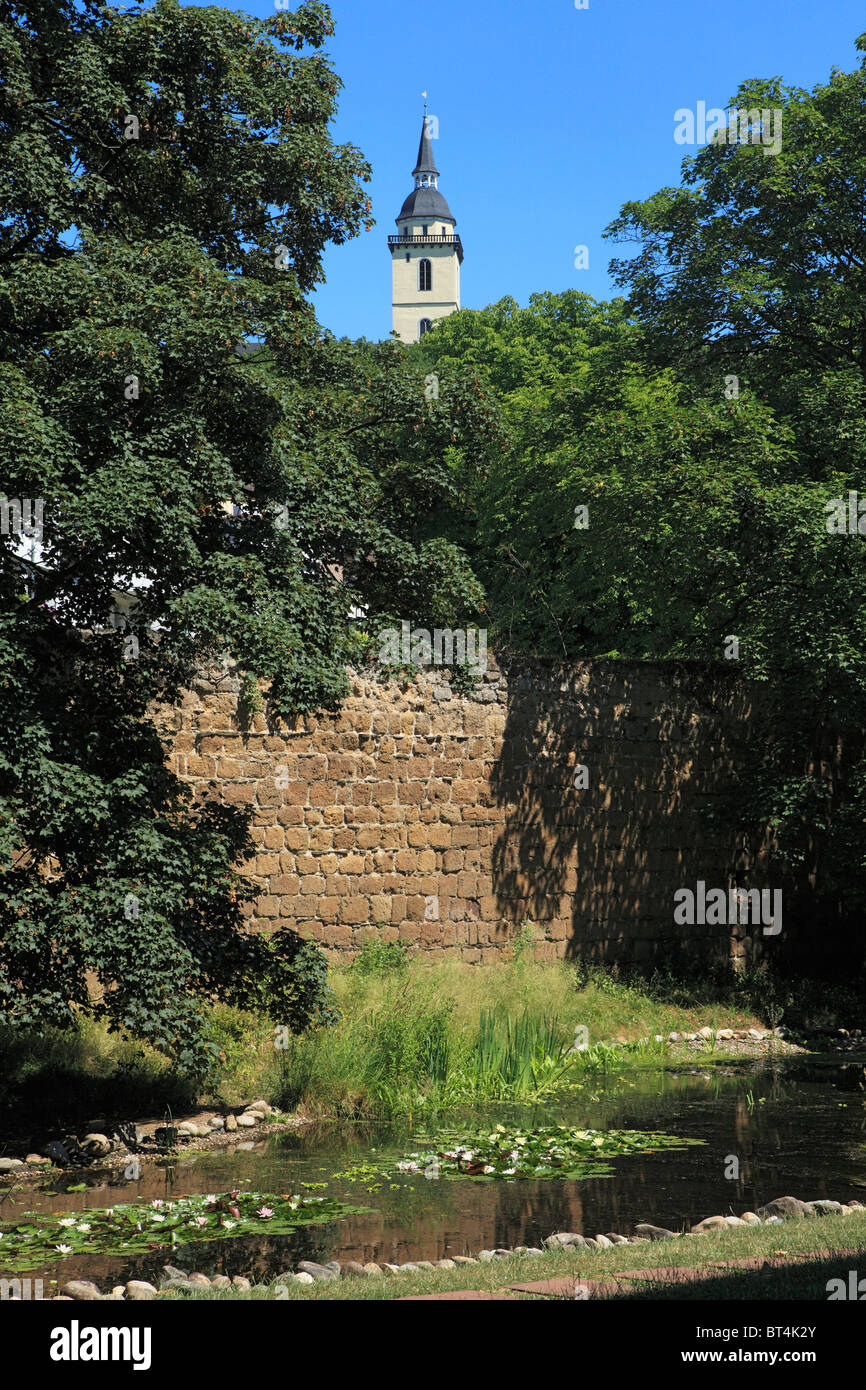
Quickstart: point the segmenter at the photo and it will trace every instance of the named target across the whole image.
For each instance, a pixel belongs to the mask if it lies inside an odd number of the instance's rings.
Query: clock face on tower
[[[405,200],[396,220],[397,232],[388,238],[392,261],[392,329],[405,343],[417,342],[440,319],[460,309],[460,268],[463,258],[463,249],[449,205],[438,187],[439,171],[434,160],[432,141],[438,139],[439,119],[426,114],[426,103],[416,164],[413,170],[414,188]]]

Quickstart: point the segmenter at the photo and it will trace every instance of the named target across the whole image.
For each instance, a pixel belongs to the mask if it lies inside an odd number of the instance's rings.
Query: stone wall
[[[679,950],[743,962],[764,945],[760,927],[676,927],[673,920],[673,892],[680,887],[770,886],[765,856],[750,864],[730,834],[711,833],[701,812],[718,801],[735,770],[731,739],[750,719],[750,694],[731,668],[696,664],[591,662],[568,667],[525,661],[498,668],[493,662],[477,688],[461,695],[439,671],[381,685],[366,674],[353,676],[351,694],[339,712],[301,719],[291,728],[270,719],[267,705],[244,726],[238,716],[238,675],[198,683],[165,718],[173,741],[171,763],[198,795],[250,807],[257,854],[245,867],[260,893],[249,914],[254,930],[290,925],[332,952],[355,952],[368,939],[403,940],[433,955],[455,952],[472,961],[495,958],[528,922],[538,956],[643,962]],[[587,787],[574,786],[580,764],[586,767]]]

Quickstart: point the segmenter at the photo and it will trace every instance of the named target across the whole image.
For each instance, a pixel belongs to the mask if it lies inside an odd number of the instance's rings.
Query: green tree
[[[298,1028],[333,1019],[322,954],[289,931],[267,942],[244,932],[241,909],[252,890],[232,867],[252,849],[246,818],[233,808],[194,803],[169,770],[153,718],[155,702],[175,700],[202,661],[233,659],[253,677],[270,677],[274,716],[334,705],[346,688],[345,662],[360,659],[381,613],[399,604],[434,617],[478,605],[481,593],[458,549],[434,527],[453,491],[449,450],[485,422],[456,387],[430,406],[420,370],[409,371],[399,349],[354,349],[324,339],[305,296],[321,277],[321,249],[370,225],[366,164],[354,146],[335,147],[328,133],[340,81],[320,50],[332,28],[328,9],[314,0],[267,20],[160,0],[151,8],[121,13],[99,0],[0,0],[0,141],[4,171],[0,227],[0,493],[43,505],[41,550],[27,563],[13,526],[0,539],[0,1020],[15,1025],[64,1024],[88,1008],[201,1070],[210,1058],[199,1014],[203,997],[264,1004],[276,1021]],[[111,627],[117,589],[138,595],[126,630]],[[87,993],[88,970],[105,989],[100,1003]]]

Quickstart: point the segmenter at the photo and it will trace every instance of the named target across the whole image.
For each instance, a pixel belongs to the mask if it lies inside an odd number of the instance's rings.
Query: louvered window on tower
[[[419,336],[422,337],[431,330],[432,324],[430,319],[425,318],[420,321],[419,328]]]
[[[429,259],[425,258],[419,262],[419,285],[420,291],[432,291],[432,264]]]

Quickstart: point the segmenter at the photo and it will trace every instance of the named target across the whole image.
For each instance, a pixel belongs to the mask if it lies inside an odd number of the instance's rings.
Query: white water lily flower
[[[513,1167],[508,1169],[503,1170],[503,1175],[507,1176],[514,1175],[517,1170]]]
[[[495,1168],[491,1165],[486,1165],[482,1168],[482,1172],[485,1174],[493,1173]]]
[[[229,1230],[233,1228],[237,1223],[232,1220],[224,1220],[222,1224],[224,1229]]]
[[[72,1252],[72,1246],[67,1245],[63,1244],[59,1244],[54,1246],[55,1250],[61,1254],[67,1254]]]
[[[79,1232],[86,1233],[91,1230],[91,1225],[88,1223],[81,1223],[76,1228]]]
[[[163,1207],[164,1203],[163,1199],[154,1199],[150,1204],[151,1208],[155,1210],[159,1210]]]
[[[77,1219],[73,1218],[61,1218],[58,1224],[62,1227],[69,1227],[75,1225]]]
[[[151,1218],[153,1222],[162,1223],[166,1219],[164,1215],[158,1214],[154,1214]]]

